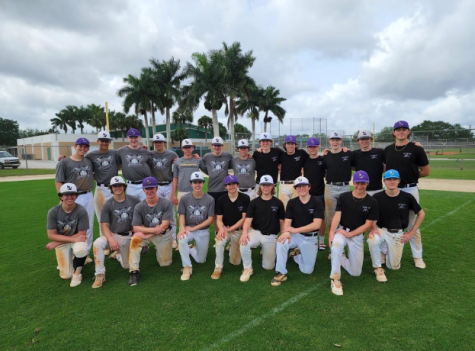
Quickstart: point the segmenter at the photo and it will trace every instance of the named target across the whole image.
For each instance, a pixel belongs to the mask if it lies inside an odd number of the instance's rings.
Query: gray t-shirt
[[[71,236],[78,233],[80,231],[84,231],[89,229],[89,221],[87,212],[85,208],[81,205],[77,204],[71,213],[66,213],[63,208],[61,204],[60,204],[48,210],[47,221],[47,230],[57,230],[57,234],[68,236]]]
[[[109,150],[105,153],[101,153],[99,150],[95,150],[88,153],[85,157],[91,161],[93,166],[94,178],[98,184],[102,184],[109,185],[110,179],[118,174],[117,150]]]
[[[175,152],[169,150],[165,150],[162,154],[155,151],[151,152],[153,164],[153,173],[158,182],[171,182],[173,179],[173,174],[172,170],[173,166],[173,160],[179,157]]]
[[[116,233],[124,233],[132,230],[132,220],[135,206],[140,202],[140,199],[134,196],[130,195],[126,195],[124,202],[119,202],[112,198],[106,201],[103,206],[101,216],[100,223],[109,223],[109,228],[111,232]]]
[[[192,172],[200,171],[200,167],[201,159],[197,159],[191,158],[187,159],[183,158],[179,158],[173,165],[173,177],[178,179],[178,183],[177,187],[179,192],[191,192],[192,190],[190,180]]]
[[[209,176],[208,185],[208,192],[221,192],[226,191],[224,184],[224,180],[228,174],[228,170],[230,166],[231,161],[233,157],[231,153],[227,152],[223,152],[220,156],[216,156],[212,153],[206,154],[202,159],[202,163],[199,168]]]
[[[178,209],[178,214],[185,214],[185,226],[195,226],[202,223],[207,219],[215,214],[215,202],[214,198],[209,195],[205,193],[200,199],[195,198],[192,193],[188,193],[181,198]]]
[[[147,204],[146,200],[141,201],[140,203],[135,206],[133,218],[132,223],[133,226],[144,226],[148,228],[156,227],[161,224],[163,220],[167,220],[171,221],[173,216],[172,205],[171,201],[164,198],[160,198],[157,204],[152,207]]]
[[[70,157],[66,157],[57,164],[56,169],[56,174],[55,181],[62,183],[72,183],[76,185],[78,191],[92,191],[94,184],[93,171],[93,167],[91,161],[85,157],[82,161],[73,161]]]
[[[256,186],[255,175],[256,163],[253,158],[249,158],[245,160],[241,160],[238,156],[232,159],[231,163],[234,174],[238,179],[239,183],[239,188],[248,188]]]
[[[140,181],[147,177],[152,176],[151,168],[152,164],[152,159],[150,151],[146,149],[142,148],[136,150],[132,150],[127,145],[126,147],[120,148],[117,153],[118,157],[118,163],[122,165],[122,173],[125,178],[129,181]]]

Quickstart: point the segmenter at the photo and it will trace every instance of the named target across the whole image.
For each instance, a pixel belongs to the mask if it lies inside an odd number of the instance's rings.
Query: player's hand
[[[351,150],[346,147],[342,147],[342,151],[346,153],[347,152]]]
[[[177,236],[177,238],[178,240],[185,239],[187,235],[187,233],[184,229],[183,231],[181,230],[180,230]]]
[[[58,161],[60,161],[65,158],[67,157],[65,155],[61,155],[58,157]]]
[[[201,157],[197,154],[192,154],[192,158],[194,159],[198,159]]]
[[[146,235],[144,233],[140,232],[135,232],[133,235],[133,237],[139,237],[143,239],[146,239]]]
[[[368,239],[373,239],[375,235],[380,236],[379,230],[376,228],[375,228],[369,232],[368,235]]]
[[[248,153],[248,158],[251,159],[252,159],[252,154]]]
[[[404,233],[401,237],[401,241],[403,244],[411,240],[411,239],[413,235],[413,233],[409,232]]]
[[[282,244],[289,243],[291,242],[291,236],[290,232],[286,231],[285,231],[278,237],[277,241]]]
[[[216,241],[225,239],[227,235],[227,231],[224,229],[220,229],[217,234],[216,237]]]
[[[175,195],[172,195],[172,202],[174,205],[178,205],[179,204],[178,200]]]
[[[62,244],[58,242],[49,242],[46,246],[47,249],[51,251],[52,250],[59,246],[60,245]]]
[[[284,228],[284,232],[285,232],[294,233],[292,234],[296,233],[295,227],[294,229],[292,226],[287,226]]]
[[[422,144],[420,144],[420,143],[416,141],[415,143],[414,141],[414,145],[418,146],[419,147],[423,148]]]
[[[258,148],[254,151],[256,151],[260,153],[262,152],[262,148]]]
[[[324,149],[323,154],[323,156],[325,156],[331,151],[328,149]]]
[[[337,231],[339,232],[347,238],[350,238],[354,236],[354,235],[350,233],[352,232],[346,232],[348,231],[340,230],[342,231]]]
[[[112,251],[118,251],[120,249],[120,245],[118,243],[115,239],[111,238],[108,242],[109,242],[109,246]]]
[[[195,227],[186,226],[185,229],[185,231],[190,232],[191,232],[195,231]]]
[[[86,242],[87,238],[86,234],[78,234],[80,233],[73,235],[71,237],[73,240],[73,242]]]
[[[172,162],[173,163],[177,161],[178,159],[179,158],[174,158]]]
[[[248,244],[249,240],[249,235],[247,234],[242,234],[240,239],[239,241],[240,245],[246,246]]]

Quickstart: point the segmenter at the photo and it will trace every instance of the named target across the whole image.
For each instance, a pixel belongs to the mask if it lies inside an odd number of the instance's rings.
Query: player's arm
[[[47,232],[48,239],[52,241],[46,245],[47,250],[52,250],[58,246],[67,243],[81,242],[85,242],[87,238],[86,235],[86,230],[79,231],[75,234],[71,236],[67,236],[58,234],[56,229],[48,229]]]
[[[172,186],[172,202],[174,205],[178,205],[178,200],[176,196],[177,188],[178,179],[177,177],[173,177]]]
[[[182,239],[186,237],[185,219],[185,214],[179,214],[179,221],[178,219],[179,225],[179,231],[177,235],[177,239]]]
[[[240,240],[240,244],[243,245],[247,245],[247,244],[249,240],[249,236],[248,232],[251,227],[253,218],[247,218],[244,220],[243,227],[243,231]]]
[[[194,231],[209,227],[213,222],[214,216],[215,215],[210,215],[206,220],[199,224],[195,226],[190,228],[190,231]]]
[[[227,231],[233,231],[237,230],[242,227],[244,222],[246,218],[246,214],[244,211],[242,214],[242,218],[238,221],[232,226],[227,228]]]
[[[341,211],[336,211],[333,217],[329,232],[328,240],[330,248],[332,245],[332,243],[335,232],[340,222],[341,218]]]
[[[119,250],[120,246],[114,238],[111,231],[110,230],[109,223],[105,222],[101,222],[103,223],[100,223],[102,232],[103,234],[107,239],[111,250],[115,251]]]
[[[315,231],[319,229],[321,225],[322,221],[322,219],[320,218],[313,218],[313,222],[305,226],[294,228],[296,234],[297,233],[305,233]]]
[[[284,243],[288,240],[289,244],[291,240],[291,229],[295,229],[291,226],[292,219],[286,218],[285,218],[283,226],[283,230],[281,226],[281,234],[278,238],[277,241],[280,243]]]
[[[429,176],[430,172],[430,165],[425,165],[427,166],[420,166],[419,169],[419,176],[420,178]]]
[[[403,236],[401,238],[401,242],[404,243],[408,242],[413,236],[415,233],[420,227],[425,217],[425,212],[421,209],[417,214],[417,216],[414,224],[410,231],[407,232],[403,234]]]
[[[376,221],[372,220],[366,220],[366,222],[361,226],[352,231],[344,233],[345,237],[350,238],[358,235],[363,234],[372,228],[373,228],[374,225]]]
[[[60,189],[61,187],[64,183],[56,181],[55,180],[55,184],[56,192],[59,193],[60,193]]]
[[[216,239],[219,240],[223,240],[226,236],[226,234],[227,232],[223,222],[223,215],[217,215],[217,219],[216,223],[218,230],[216,235]]]

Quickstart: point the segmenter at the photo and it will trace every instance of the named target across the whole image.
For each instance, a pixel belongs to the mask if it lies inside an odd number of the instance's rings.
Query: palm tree
[[[218,123],[219,129],[219,134],[218,134],[222,139],[226,140],[228,132],[225,126],[220,122]]]
[[[67,133],[69,122],[68,116],[63,112],[61,110],[61,112],[54,114],[57,116],[54,118],[50,119],[50,120],[52,124],[53,128],[57,128],[65,130],[64,131],[66,135]]]
[[[156,130],[156,122],[155,113],[161,105],[161,101],[159,99],[160,89],[158,84],[154,81],[153,72],[151,68],[143,68],[141,73],[140,80],[143,85],[145,89],[145,93],[148,97],[150,101],[151,106],[150,108],[152,120],[152,134],[155,134]]]
[[[172,141],[179,141],[179,142],[181,146],[182,141],[187,138],[189,137],[188,134],[184,128],[180,127],[173,132],[171,137]]]
[[[197,121],[198,123],[198,127],[200,128],[204,128],[205,130],[205,142],[207,145],[207,142],[208,128],[212,126],[213,125],[213,121],[211,117],[204,115]]]
[[[262,98],[259,106],[259,110],[265,112],[264,121],[264,131],[266,133],[267,125],[272,119],[267,115],[270,110],[278,119],[282,123],[286,113],[286,110],[281,107],[280,103],[287,100],[285,98],[279,97],[281,91],[272,86],[268,86],[262,93]]]
[[[83,106],[80,107],[76,109],[76,120],[78,124],[77,124],[81,131],[81,134],[85,134],[84,133],[85,124],[89,124],[91,117],[89,109],[88,109]]]
[[[67,120],[67,124],[72,130],[73,134],[75,134],[77,118],[77,113],[76,115],[77,108],[76,106],[68,105],[63,109],[59,112],[64,115]]]
[[[243,94],[242,94],[237,102],[236,107],[237,112],[242,115],[247,112],[247,117],[251,118],[252,132],[252,150],[256,149],[255,148],[255,124],[259,119],[259,109],[260,103],[263,97],[264,89],[259,86],[252,88],[248,90]]]
[[[193,115],[191,111],[187,110],[183,111],[183,110],[179,108],[172,114],[173,122],[176,125],[180,124],[179,125],[183,128],[187,127],[185,125],[188,121],[188,123],[192,123],[193,121]]]
[[[125,134],[128,128],[127,127],[127,117],[124,113],[120,112],[114,112],[110,117],[110,129],[111,131],[118,130],[121,132],[122,140],[123,143],[125,139]]]
[[[105,127],[106,123],[106,115],[103,107],[99,105],[91,104],[87,106],[90,115],[90,119],[88,123],[89,124],[93,127],[96,128],[96,132],[98,132]]]

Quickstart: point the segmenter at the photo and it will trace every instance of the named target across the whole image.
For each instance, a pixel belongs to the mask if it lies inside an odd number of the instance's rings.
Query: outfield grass
[[[15,176],[36,175],[51,174],[55,174],[55,169],[28,169],[28,171],[25,169],[1,169],[0,172],[0,177]]]
[[[460,179],[475,180],[475,160],[467,160],[463,161],[459,160],[446,160],[430,159],[430,178],[439,179]]]
[[[319,253],[313,275],[302,275],[294,263],[288,262],[289,279],[279,287],[271,287],[270,281],[275,272],[262,270],[258,249],[253,250],[254,274],[248,284],[238,281],[242,267],[234,267],[226,260],[222,278],[217,281],[211,279],[215,255],[211,244],[206,264],[196,264],[190,281],[180,282],[181,260],[175,251],[171,267],[159,267],[152,253],[142,256],[140,285],[128,287],[128,272],[121,269],[116,261],[107,261],[107,280],[101,289],[91,289],[94,266],[88,264],[83,271],[83,283],[74,289],[58,277],[54,252],[45,250],[47,210],[58,203],[51,180],[26,182],[0,183],[2,215],[0,221],[2,232],[0,270],[2,291],[1,310],[2,350],[108,350],[297,350],[332,350],[339,348],[350,350],[473,350],[475,321],[473,317],[475,280],[473,265],[474,238],[472,233],[475,202],[473,194],[429,191],[421,191],[422,205],[427,215],[422,228],[427,270],[416,269],[413,265],[409,248],[405,250],[400,271],[386,271],[389,282],[385,284],[377,283],[371,272],[370,258],[366,248],[363,275],[355,278],[343,273],[344,296],[338,297],[330,292],[328,252]]]

